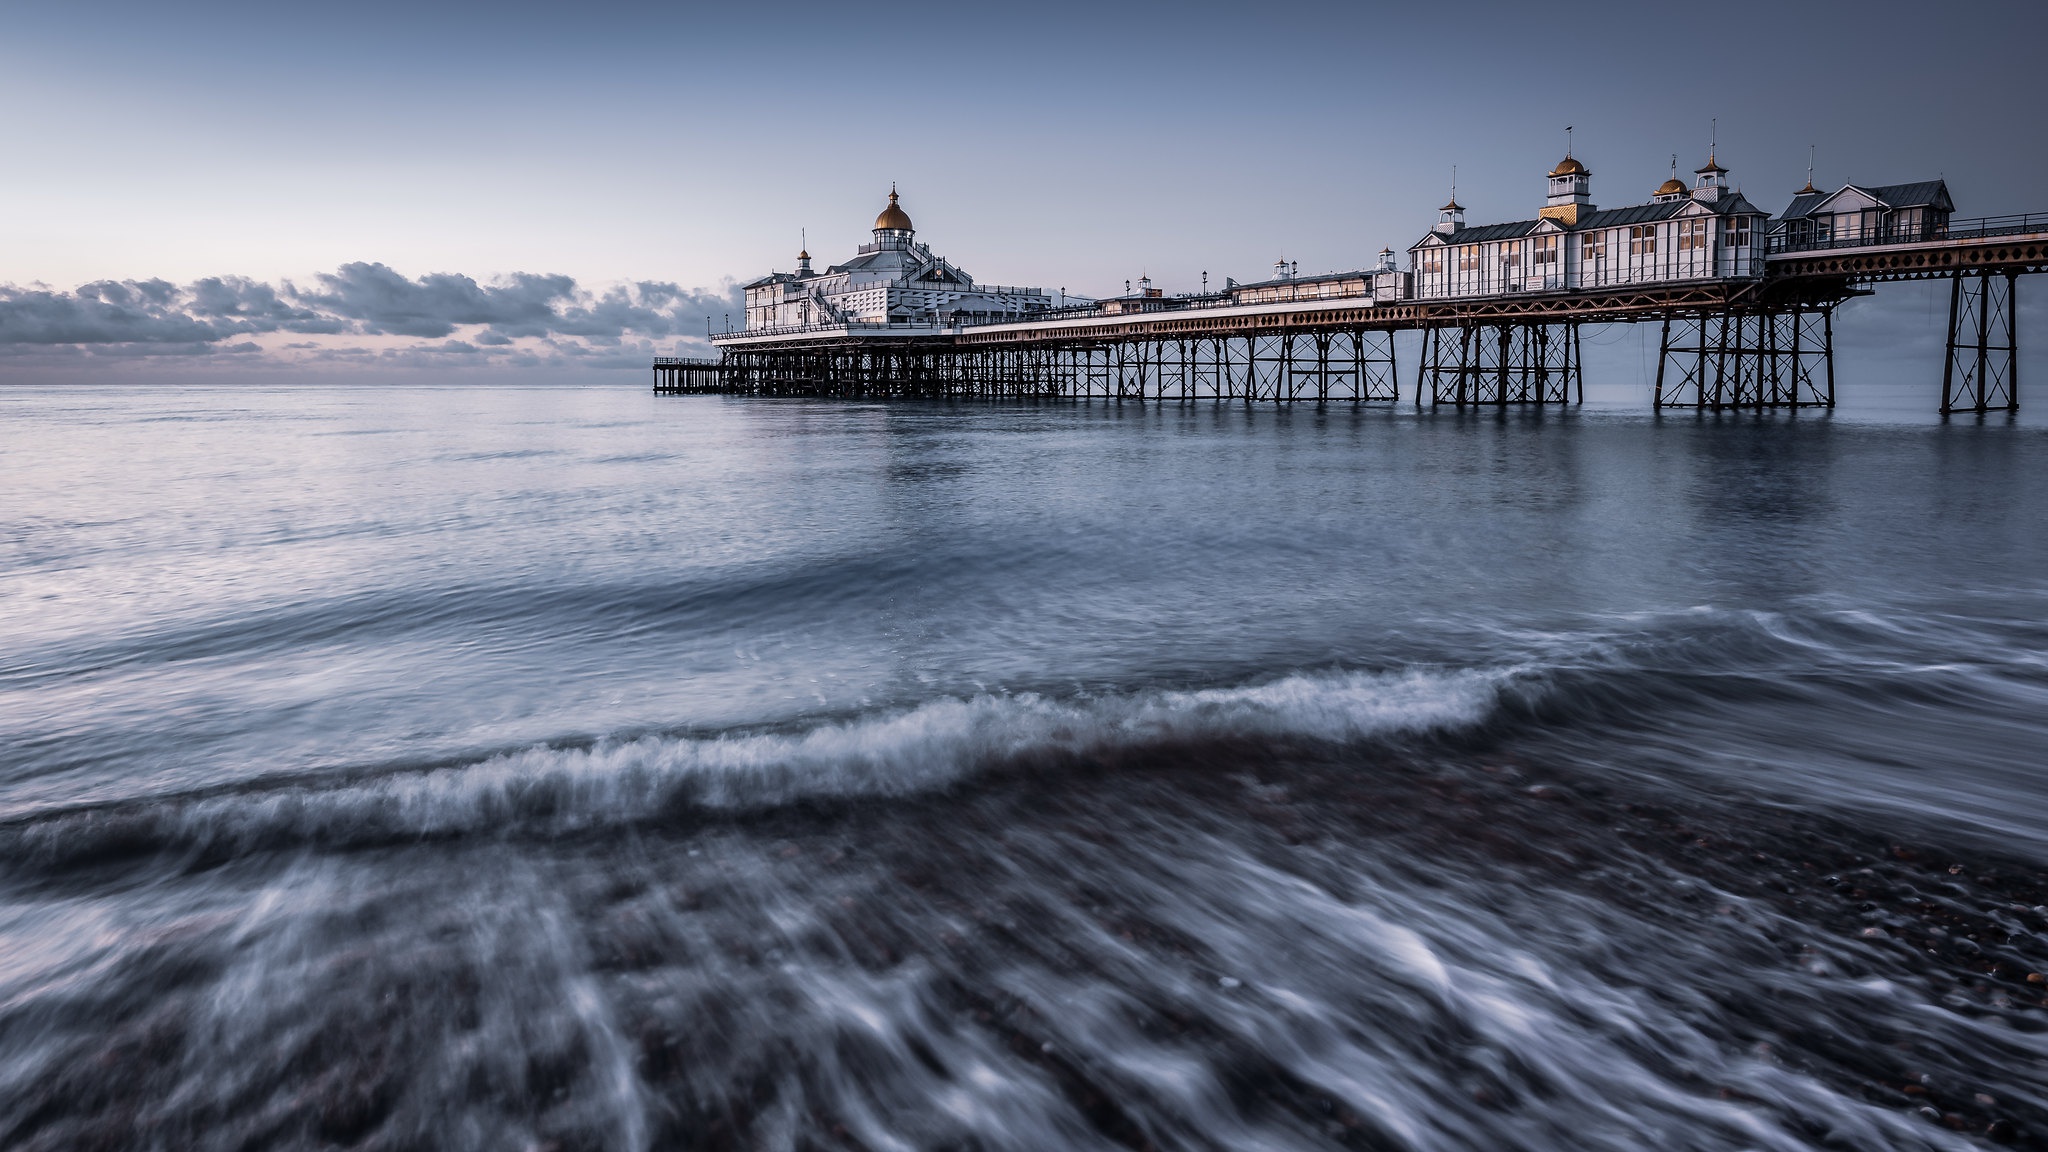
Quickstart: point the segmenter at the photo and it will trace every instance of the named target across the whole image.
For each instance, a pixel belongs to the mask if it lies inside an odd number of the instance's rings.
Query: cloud
[[[360,330],[372,334],[389,334],[435,338],[446,337],[463,325],[520,325],[545,331],[556,318],[556,302],[569,302],[577,289],[574,279],[563,275],[514,274],[499,285],[485,287],[467,275],[436,273],[411,280],[382,263],[345,263],[337,272],[317,275],[318,290],[302,292],[286,285],[295,299],[332,315],[359,322]]]
[[[44,285],[0,285],[0,354],[76,362],[82,357],[223,356],[284,360],[388,360],[523,364],[572,362],[643,365],[648,356],[684,345],[700,351],[706,319],[741,310],[741,292],[730,284],[719,290],[687,290],[674,283],[643,281],[585,290],[570,275],[521,272],[487,281],[454,272],[409,277],[382,263],[354,262],[299,283],[272,284],[237,276],[207,277],[182,286],[160,279],[92,282],[64,293]],[[281,333],[296,339],[260,342]]]

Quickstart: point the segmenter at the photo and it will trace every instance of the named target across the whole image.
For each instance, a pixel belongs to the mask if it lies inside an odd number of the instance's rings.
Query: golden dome
[[[1571,175],[1591,175],[1582,163],[1568,155],[1548,174],[1553,178]]]
[[[1659,186],[1654,194],[1658,196],[1678,194],[1686,194],[1687,186],[1680,180],[1674,177],[1669,179]]]
[[[892,186],[887,207],[878,215],[873,226],[875,230],[893,229],[907,231],[913,231],[913,225],[910,218],[898,205],[898,195]]]

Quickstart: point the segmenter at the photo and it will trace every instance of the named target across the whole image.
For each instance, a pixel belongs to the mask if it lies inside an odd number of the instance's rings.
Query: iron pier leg
[[[2007,272],[2007,333],[2008,369],[2006,385],[2007,391],[2006,411],[2017,412],[2019,406],[2017,373],[2020,358],[2018,344],[2017,308],[2016,304],[2018,272]]]
[[[1583,389],[1583,365],[1580,326],[1579,321],[1572,321],[1570,327],[1572,363],[1572,377],[1575,383],[1577,404],[1582,406],[1584,402]]]
[[[1662,325],[1660,337],[1660,352],[1656,375],[1653,410],[1664,408],[1664,386],[1666,363],[1669,353],[1669,342],[1671,318],[1667,312],[1662,319]]]
[[[1836,403],[1835,361],[1832,340],[1832,305],[1823,309],[1823,322],[1824,356],[1826,379],[1826,389],[1825,406],[1832,409]]]
[[[1941,412],[1947,414],[1956,411],[1955,397],[1956,340],[1962,300],[1962,274],[1951,277],[1951,296],[1944,361]]]

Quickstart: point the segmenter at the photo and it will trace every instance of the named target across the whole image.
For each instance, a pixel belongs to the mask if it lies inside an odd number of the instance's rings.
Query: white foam
[[[338,838],[434,836],[515,827],[561,832],[634,820],[684,808],[723,810],[767,808],[807,799],[905,795],[936,789],[998,766],[1071,761],[1178,743],[1244,738],[1345,742],[1470,725],[1486,718],[1515,669],[1439,672],[1302,674],[1251,686],[1193,691],[1149,691],[1097,698],[1057,699],[1035,694],[943,698],[902,710],[821,723],[804,731],[617,740],[577,749],[536,746],[464,765],[251,793],[152,802],[147,815],[130,808],[122,817],[142,817],[158,837],[219,843],[250,838]]]

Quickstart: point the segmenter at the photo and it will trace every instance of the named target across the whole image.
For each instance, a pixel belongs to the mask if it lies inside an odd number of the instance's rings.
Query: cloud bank
[[[741,309],[741,292],[730,284],[719,290],[689,290],[672,283],[642,281],[586,290],[569,275],[518,273],[484,282],[460,273],[431,273],[413,278],[380,263],[356,262],[316,275],[303,284],[288,280],[275,284],[234,276],[210,277],[179,285],[160,279],[91,282],[66,292],[43,285],[0,285],[0,357],[77,362],[170,357],[215,357],[278,362],[579,364],[645,367],[650,355],[706,353],[706,318],[716,325]]]

